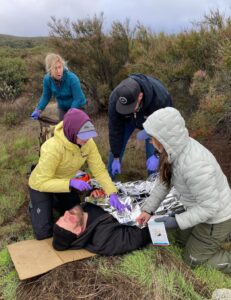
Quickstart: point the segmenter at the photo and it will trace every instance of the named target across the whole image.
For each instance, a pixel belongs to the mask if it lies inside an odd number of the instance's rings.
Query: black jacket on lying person
[[[113,216],[106,212],[100,207],[90,203],[83,203],[81,205],[84,211],[88,213],[88,221],[86,229],[83,233],[78,236],[56,225],[54,226],[53,241],[53,247],[57,250],[63,250],[70,249],[74,250],[83,248],[97,254],[110,256],[118,254],[122,254],[142,247],[148,244],[151,240],[149,233],[148,228],[141,229],[135,226],[131,226],[120,224]],[[63,239],[62,231],[65,231],[65,239]]]

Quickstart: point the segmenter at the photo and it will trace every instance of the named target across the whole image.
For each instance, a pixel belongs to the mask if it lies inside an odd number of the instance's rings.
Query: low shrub
[[[18,125],[28,117],[29,117],[32,110],[32,107],[33,103],[31,103],[29,98],[25,97],[21,97],[16,100],[17,101],[11,102],[5,102],[1,104],[0,119],[0,124],[2,124],[8,127],[12,127],[13,126]]]
[[[11,101],[16,99],[20,94],[21,93],[23,84],[26,80],[26,67],[24,61],[20,58],[10,58],[0,57],[0,100],[5,101]]]
[[[191,130],[191,136],[198,138],[206,138],[210,136],[213,132],[216,126],[217,121],[230,109],[230,102],[229,98],[225,95],[221,94],[217,94],[216,92],[212,91],[200,100],[198,111],[192,115],[188,123]]]

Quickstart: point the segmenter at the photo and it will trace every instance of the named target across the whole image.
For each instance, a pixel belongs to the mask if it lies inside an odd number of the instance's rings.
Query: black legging
[[[65,211],[70,209],[74,206],[80,203],[80,199],[77,191],[73,190],[69,193],[56,193],[40,192],[29,188],[29,191],[31,200],[31,204],[29,207],[30,216],[31,216],[32,225],[36,239],[41,240],[53,236],[53,208],[55,208],[60,214],[64,214]]]

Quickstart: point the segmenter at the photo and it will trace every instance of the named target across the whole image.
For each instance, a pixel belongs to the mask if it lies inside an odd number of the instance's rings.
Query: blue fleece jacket
[[[64,69],[63,75],[60,83],[56,82],[53,77],[49,74],[45,74],[43,81],[43,92],[37,107],[40,110],[44,110],[53,95],[58,103],[58,108],[62,109],[62,110],[66,111],[70,108],[81,108],[86,104],[86,100],[83,92],[80,85],[80,81],[78,77],[73,73],[66,69]]]

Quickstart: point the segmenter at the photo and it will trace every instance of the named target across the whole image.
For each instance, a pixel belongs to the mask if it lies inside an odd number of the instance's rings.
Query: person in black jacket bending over
[[[131,135],[136,128],[143,129],[142,125],[148,116],[158,109],[167,107],[168,106],[173,106],[171,97],[166,89],[159,80],[152,77],[141,74],[131,74],[128,78],[122,81],[112,92],[109,99],[109,135],[110,149],[108,163],[108,170],[112,179],[114,179],[116,174],[121,173],[121,161],[128,141]],[[159,161],[155,154],[155,150],[148,138],[145,142],[146,146],[146,164],[148,175],[156,171],[158,167]]]
[[[136,226],[130,226],[121,224],[111,215],[100,207],[90,203],[85,202],[72,208],[71,210],[66,211],[64,215],[58,220],[54,226],[53,235],[53,247],[59,251],[69,249],[79,249],[83,248],[97,254],[110,256],[125,253],[142,247],[148,244],[151,240],[148,228],[146,227],[141,229]]]

